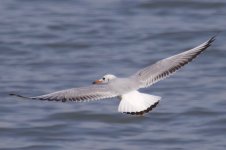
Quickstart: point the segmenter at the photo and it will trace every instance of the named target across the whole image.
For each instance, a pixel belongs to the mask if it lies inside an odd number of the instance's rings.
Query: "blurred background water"
[[[152,149],[159,150],[163,149],[174,150],[190,149],[209,150],[224,150],[226,146],[226,66],[226,31],[226,0],[192,0],[188,1],[174,0],[93,0],[41,0],[37,1],[25,0],[0,0],[0,7],[0,131],[0,149],[5,150],[59,150],[92,149],[119,150],[126,149],[135,150]],[[220,31],[216,41],[209,49],[194,61],[173,76],[147,89],[141,90],[148,93],[161,96],[163,101],[150,113],[143,117],[133,117],[118,113],[117,109],[119,101],[115,99],[86,103],[62,103],[22,100],[18,98],[8,96],[8,93],[13,92],[32,96],[69,88],[90,85],[92,81],[107,73],[111,73],[121,76],[127,76],[148,65],[158,60],[197,46]]]

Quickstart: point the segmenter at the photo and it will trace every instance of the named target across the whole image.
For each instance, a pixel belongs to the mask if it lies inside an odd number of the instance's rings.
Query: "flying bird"
[[[142,93],[138,91],[140,88],[144,88],[148,87],[161,80],[164,79],[174,73],[182,67],[192,61],[198,55],[209,47],[215,39],[215,35],[207,41],[200,45],[194,48],[161,60],[136,72],[136,73],[126,78],[119,78],[114,75],[110,74],[104,75],[101,79],[94,81],[92,85],[86,87],[82,87],[63,90],[39,96],[32,97],[28,97],[17,94],[10,94],[10,95],[28,99],[56,101],[66,102],[67,101],[82,102],[86,101],[104,99],[116,97],[120,99],[120,103],[118,107],[118,111],[124,113],[134,115],[142,115],[150,111],[157,106],[161,98],[161,97],[153,95]]]

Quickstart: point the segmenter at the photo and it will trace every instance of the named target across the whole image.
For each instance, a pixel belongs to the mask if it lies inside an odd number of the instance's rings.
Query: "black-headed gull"
[[[126,78],[119,78],[114,75],[108,74],[102,77],[101,79],[94,81],[92,85],[85,87],[75,88],[59,91],[52,93],[44,95],[39,96],[31,97],[22,96],[17,94],[9,94],[16,96],[24,98],[41,100],[56,101],[66,102],[67,101],[72,101],[79,102],[84,101],[104,99],[109,98],[116,97],[120,99],[120,103],[118,109],[119,112],[125,113],[133,115],[142,115],[149,112],[151,110],[159,103],[161,97],[147,94],[139,92],[138,89],[148,87],[161,80],[169,76],[185,65],[210,46],[215,39],[213,36],[212,38],[200,45],[194,48],[178,54],[156,62],[156,63],[140,70],[134,74]]]

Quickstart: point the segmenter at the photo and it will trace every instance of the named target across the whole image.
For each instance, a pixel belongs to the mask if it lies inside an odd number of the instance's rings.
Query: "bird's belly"
[[[129,93],[129,92],[137,90],[138,89],[131,86],[121,85],[123,86],[120,86],[115,89],[117,92],[118,93],[120,94],[118,95],[123,95]]]
[[[115,82],[110,83],[110,85],[114,91],[115,91],[121,95],[125,94],[138,89],[136,85],[137,84],[132,81],[134,80],[124,79],[118,79],[114,81]]]

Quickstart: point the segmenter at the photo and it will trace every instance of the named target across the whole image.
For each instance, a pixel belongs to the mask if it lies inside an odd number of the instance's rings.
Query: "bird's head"
[[[111,74],[107,74],[105,75],[100,79],[97,80],[92,83],[94,84],[103,84],[107,83],[111,80],[116,78],[116,76]]]

